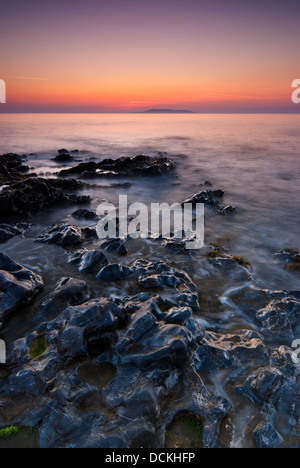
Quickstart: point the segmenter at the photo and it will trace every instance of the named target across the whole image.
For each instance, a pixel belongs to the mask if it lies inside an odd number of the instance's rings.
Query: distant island
[[[191,114],[195,113],[195,112],[188,110],[183,110],[165,109],[152,109],[142,112],[143,113],[168,114]]]

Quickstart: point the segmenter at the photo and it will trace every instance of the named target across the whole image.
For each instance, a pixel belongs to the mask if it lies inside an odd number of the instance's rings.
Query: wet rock
[[[10,391],[14,394],[24,394],[30,396],[37,396],[43,393],[45,389],[46,385],[40,375],[31,368],[25,368],[9,377],[9,385]]]
[[[72,162],[74,161],[74,157],[70,154],[68,153],[64,153],[60,152],[55,158],[52,159],[56,162],[61,163],[65,163]]]
[[[85,249],[69,255],[69,263],[77,265],[80,272],[88,274],[95,274],[99,272],[100,268],[107,265],[108,261],[104,254],[97,250],[92,250],[90,251]]]
[[[123,157],[115,160],[107,159],[97,163],[93,162],[82,163],[70,169],[64,170],[59,173],[60,178],[74,174],[80,176],[85,175],[85,177],[127,177],[148,176],[152,177],[172,174],[175,169],[175,164],[172,160],[165,157],[157,157],[153,158],[146,156],[139,155],[134,158]]]
[[[235,334],[225,334],[223,335],[212,332],[206,332],[205,336],[200,345],[197,351],[197,355],[199,359],[198,369],[203,369],[210,370],[218,368],[227,368],[244,363],[256,361],[261,364],[269,364],[269,357],[268,352],[263,342],[262,337],[258,334],[249,330],[242,330]]]
[[[16,263],[4,253],[0,253],[0,322],[21,305],[30,301],[43,287],[43,281],[41,277],[30,270]]]
[[[40,242],[49,244],[53,244],[65,247],[75,246],[82,243],[84,239],[81,228],[69,225],[54,225],[50,230],[43,234],[39,236],[36,240],[36,242]]]
[[[257,426],[253,432],[253,438],[255,442],[257,448],[278,448],[283,441],[282,437],[280,435],[276,430],[272,424],[268,422],[262,422]]]
[[[199,193],[200,194],[195,194],[189,197],[182,203],[182,207],[185,204],[192,204],[194,207],[197,204],[203,204],[211,207],[215,209],[219,214],[224,215],[231,215],[236,213],[236,208],[232,206],[224,206],[220,201],[224,196],[224,192],[221,190],[206,190]]]
[[[279,393],[283,387],[285,379],[281,372],[275,368],[271,367],[266,367],[260,369],[248,377],[245,383],[241,386],[236,386],[236,392],[243,395],[258,405],[262,406],[265,402],[272,403],[276,403]]]
[[[107,282],[123,280],[131,277],[135,275],[132,269],[118,264],[112,264],[102,268],[99,272],[97,276],[99,280]]]
[[[185,412],[191,413],[204,422],[203,443],[205,447],[217,447],[220,423],[232,407],[227,400],[213,395],[206,390],[200,377],[193,369],[194,353],[204,336],[204,331],[195,318],[191,308],[178,306],[174,303],[148,293],[116,299],[93,299],[79,305],[69,306],[56,315],[53,320],[42,323],[35,332],[16,342],[14,349],[18,349],[21,360],[10,361],[11,373],[2,381],[1,396],[6,398],[20,394],[34,399],[26,401],[26,410],[20,410],[17,417],[10,419],[12,424],[16,421],[22,425],[25,421],[38,422],[40,426],[40,446],[45,447],[128,447],[152,446],[163,447],[166,429],[178,414]],[[101,363],[109,363],[115,370],[99,389],[97,375],[90,382],[88,373],[82,372],[82,368],[91,364],[90,356],[94,356],[92,370],[96,373],[102,369]],[[47,350],[30,362],[30,371],[28,364],[28,347],[41,335],[47,341]],[[169,271],[166,264],[155,264],[137,263],[136,268],[149,274],[154,270]],[[58,311],[64,305],[58,301]]]
[[[4,224],[0,224],[0,243],[3,243],[12,238],[16,236],[23,235],[25,231],[30,227],[27,223],[18,223],[17,225],[13,226],[14,225]]]
[[[291,295],[279,299],[275,299],[270,302],[267,307],[258,311],[256,315],[257,320],[260,322],[263,328],[264,332],[270,335],[286,336],[292,339],[294,338],[294,329],[299,324],[300,316],[300,299]]]
[[[0,155],[0,184],[5,184],[9,182],[20,180],[23,178],[23,174],[29,171],[28,166],[23,166],[24,158],[25,157],[15,154],[10,153],[6,154]]]
[[[282,264],[287,270],[293,271],[300,272],[300,252],[296,251],[297,250],[286,249],[275,254],[274,256],[275,260]]]
[[[72,213],[72,215],[74,218],[81,219],[93,220],[97,219],[97,214],[92,211],[84,209],[80,209]]]
[[[127,249],[125,245],[124,240],[120,239],[111,239],[113,240],[108,240],[101,243],[100,246],[105,251],[110,252],[114,252],[119,254],[120,255],[126,255],[127,253]]]
[[[8,187],[0,192],[0,217],[5,217],[25,215],[39,211],[44,208],[58,204],[81,204],[90,202],[89,196],[79,196],[73,193],[69,194],[65,192],[68,190],[74,191],[82,188],[82,184],[78,181],[35,178],[30,178],[16,183]]]
[[[274,350],[271,356],[271,365],[276,368],[288,379],[293,379],[297,377],[300,373],[300,364],[295,359],[293,350],[284,345],[279,348]]]
[[[180,253],[189,252],[186,248],[186,242],[185,240],[173,239],[168,239],[163,242],[163,245],[168,251],[176,253]]]
[[[70,407],[65,407],[58,410],[52,406],[48,415],[47,419],[47,423],[43,425],[41,429],[39,434],[40,438],[40,444],[41,448],[49,448],[60,447],[60,434],[64,436],[65,440],[71,440],[76,438],[79,433],[83,423],[82,419],[76,410]]]
[[[53,291],[43,300],[39,308],[39,314],[44,318],[42,319],[49,318],[48,319],[52,316],[59,315],[64,309],[70,305],[75,305],[85,301],[89,299],[90,294],[88,286],[86,282],[78,279],[70,278],[62,278],[55,286]]]

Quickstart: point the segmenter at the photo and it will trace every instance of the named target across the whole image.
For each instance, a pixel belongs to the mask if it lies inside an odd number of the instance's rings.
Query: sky
[[[0,0],[0,78],[6,82],[7,104],[0,104],[0,112],[137,112],[153,108],[189,109],[198,112],[300,112],[300,107],[291,102],[292,82],[300,77],[299,45],[300,41],[300,0],[204,0]]]

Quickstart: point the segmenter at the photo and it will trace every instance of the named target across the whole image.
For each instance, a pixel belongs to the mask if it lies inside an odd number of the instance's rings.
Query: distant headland
[[[165,109],[150,109],[143,112],[141,113],[160,114],[192,114],[196,112],[194,112],[190,110],[183,110]]]

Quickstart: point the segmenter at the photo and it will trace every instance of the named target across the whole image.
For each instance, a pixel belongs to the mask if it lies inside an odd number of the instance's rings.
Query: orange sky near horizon
[[[75,0],[71,9],[68,1],[55,2],[30,0],[26,2],[12,0],[9,5],[4,6],[4,13],[0,19],[0,33],[5,47],[1,50],[0,77],[5,80],[7,88],[7,109],[13,111],[81,111],[134,111],[168,107],[198,111],[275,110],[288,109],[295,110],[291,101],[292,81],[300,76],[300,67],[296,60],[300,35],[300,29],[288,4],[297,5],[291,0],[284,4],[265,0],[246,6],[234,0],[227,2],[226,8],[220,0],[213,0],[209,7],[205,2],[166,0],[163,8],[156,0],[146,7],[139,6],[138,1],[130,0],[125,5],[120,0],[79,2]],[[13,14],[13,4],[18,4],[22,14],[16,18]],[[300,11],[299,3],[295,12]],[[271,4],[276,7],[268,9]]]

